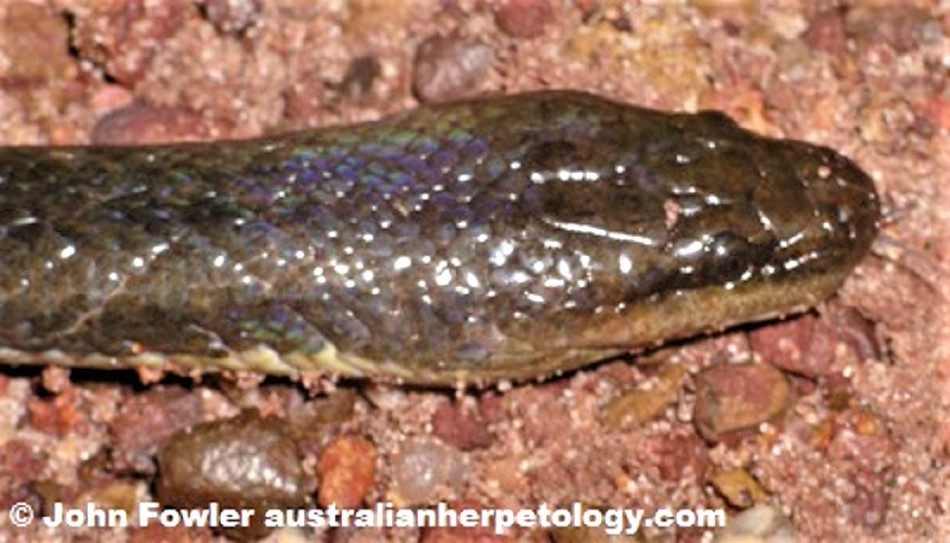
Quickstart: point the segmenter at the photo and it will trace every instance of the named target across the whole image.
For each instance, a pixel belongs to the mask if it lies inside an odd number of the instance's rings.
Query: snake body
[[[760,138],[719,113],[673,114],[630,106],[578,92],[549,91],[414,109],[375,122],[247,140],[134,147],[0,147],[0,362],[109,367],[152,366],[292,374],[326,372],[435,385],[535,378],[578,367],[643,346],[807,309],[833,293],[867,251],[876,234],[879,206],[873,183],[853,162],[828,149],[796,141]]]

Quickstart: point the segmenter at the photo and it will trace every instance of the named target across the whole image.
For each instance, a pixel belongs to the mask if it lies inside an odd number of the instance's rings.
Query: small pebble
[[[430,438],[424,437],[415,437],[404,442],[392,463],[392,480],[389,495],[390,501],[399,506],[426,505],[448,497],[454,489],[460,486],[467,473],[467,462],[462,453]]]
[[[488,428],[488,422],[477,407],[468,405],[463,402],[445,402],[438,407],[432,418],[432,433],[446,443],[464,451],[468,451],[487,447],[492,441],[492,435]]]
[[[641,425],[661,414],[666,407],[677,399],[679,391],[685,378],[686,372],[682,365],[676,364],[668,364],[662,368],[657,376],[635,389],[625,392],[607,403],[603,410],[601,418],[604,424],[611,429],[621,429],[627,427]]]
[[[768,494],[758,481],[746,470],[741,467],[718,472],[712,475],[709,480],[712,485],[727,502],[735,508],[746,509],[767,500]]]
[[[836,372],[835,355],[835,347],[838,339],[834,328],[824,320],[812,315],[806,315],[796,319],[765,326],[752,331],[749,338],[751,348],[767,363],[778,368],[810,378],[832,374]]]
[[[435,103],[456,100],[477,95],[482,89],[489,68],[494,59],[494,54],[491,48],[479,42],[466,39],[456,34],[446,36],[433,36],[420,43],[414,60],[413,75],[413,92],[422,103]]]
[[[719,364],[708,368],[696,375],[696,401],[694,409],[694,421],[701,435],[708,441],[719,441],[735,432],[756,428],[762,423],[776,419],[786,410],[791,400],[791,386],[781,371],[768,364]]]
[[[335,503],[338,508],[355,508],[361,505],[375,481],[376,449],[374,445],[364,438],[357,436],[341,436],[332,441],[324,450],[319,459],[318,470],[321,476],[319,492],[319,504],[325,507]]]
[[[134,103],[108,113],[98,121],[92,132],[91,139],[94,144],[111,145],[154,144],[169,143],[188,140],[198,140],[206,138],[210,133],[199,114],[179,108],[165,107],[155,107]]]
[[[296,445],[282,421],[275,419],[261,419],[254,410],[247,410],[235,418],[199,424],[172,436],[158,452],[159,476],[156,484],[157,496],[163,505],[174,507],[203,508],[213,501],[230,508],[254,508],[258,513],[254,518],[259,521],[263,510],[270,508],[299,508],[308,505],[315,485],[313,478],[305,472]],[[258,523],[252,523],[252,527],[226,531],[230,537],[247,538],[262,537],[271,531]]]
[[[549,0],[501,0],[495,4],[494,13],[496,23],[502,31],[514,38],[527,39],[538,37],[543,33],[546,25],[550,23],[553,17],[553,10]]]

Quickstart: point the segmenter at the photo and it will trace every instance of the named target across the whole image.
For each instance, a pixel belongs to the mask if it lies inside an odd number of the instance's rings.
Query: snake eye
[[[746,271],[765,262],[772,255],[773,243],[766,246],[757,246],[742,236],[730,231],[720,231],[712,237],[706,248],[702,276],[708,281],[723,282],[739,280]]]

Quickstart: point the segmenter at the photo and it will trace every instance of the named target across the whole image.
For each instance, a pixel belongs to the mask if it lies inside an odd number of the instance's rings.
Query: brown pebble
[[[461,450],[466,451],[487,447],[492,441],[492,435],[488,428],[488,423],[482,415],[479,409],[461,402],[445,402],[438,407],[432,418],[432,433],[443,441]]]
[[[251,28],[258,25],[261,12],[261,0],[203,0],[204,16],[213,24],[218,31],[224,34],[238,34],[246,32]]]
[[[332,441],[324,450],[320,456],[318,468],[321,477],[318,502],[325,507],[333,504],[341,508],[355,508],[362,504],[368,492],[372,487],[375,481],[376,447],[366,439],[358,436],[341,436]]]
[[[757,480],[745,468],[733,468],[715,473],[709,478],[710,482],[717,491],[730,505],[741,509],[745,509],[764,502],[768,499],[769,495]]]
[[[199,114],[179,108],[165,107],[155,107],[135,103],[113,111],[101,118],[93,129],[91,137],[93,143],[108,145],[156,144],[190,140],[200,140],[208,137],[209,131]]]
[[[604,408],[601,417],[604,424],[610,429],[620,429],[630,426],[638,426],[658,416],[667,406],[675,401],[685,378],[686,372],[681,364],[668,364],[661,369],[658,375],[637,388],[623,393],[609,402]]]
[[[762,423],[777,419],[787,409],[791,398],[789,382],[779,370],[769,364],[719,364],[705,369],[696,376],[696,401],[694,409],[694,422],[701,435],[708,441],[719,441],[731,433],[755,428]]]
[[[553,17],[553,10],[549,0],[501,0],[495,4],[494,11],[496,23],[503,32],[515,38],[528,39],[540,36],[544,31],[545,26],[550,23]]]
[[[283,421],[260,418],[255,411],[249,410],[234,418],[203,423],[177,433],[162,446],[158,454],[159,476],[156,484],[157,496],[163,505],[172,507],[203,508],[213,501],[230,508],[251,508],[258,511],[250,527],[224,532],[231,537],[246,538],[262,537],[271,531],[260,523],[262,511],[269,508],[298,508],[308,505],[314,486],[314,479],[305,472],[295,442],[291,439]]]
[[[467,39],[455,34],[447,36],[431,36],[420,44],[416,52],[413,69],[413,90],[416,97],[423,103],[435,103],[456,100],[477,95],[483,88],[484,81],[494,57],[493,51],[488,46],[477,41]]]

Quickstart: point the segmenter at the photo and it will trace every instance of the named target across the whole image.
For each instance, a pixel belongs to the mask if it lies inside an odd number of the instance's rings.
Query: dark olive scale
[[[84,365],[151,365],[246,369],[283,374],[312,371],[391,377],[411,382],[445,384],[539,377],[657,342],[803,310],[831,294],[866,252],[875,235],[880,206],[871,180],[850,161],[830,150],[800,142],[769,139],[746,132],[721,113],[671,114],[623,105],[587,94],[553,91],[421,108],[371,123],[248,140],[144,147],[0,148],[0,362]]]

